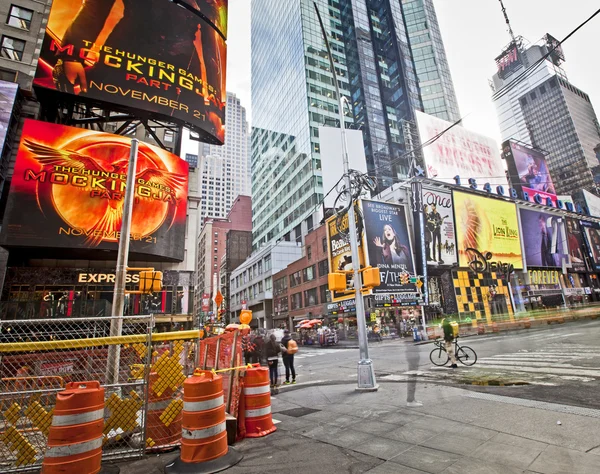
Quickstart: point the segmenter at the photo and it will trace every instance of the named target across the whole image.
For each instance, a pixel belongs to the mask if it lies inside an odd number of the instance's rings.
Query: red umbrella
[[[307,323],[310,324],[314,325],[317,324],[322,324],[322,320],[318,319],[314,319],[312,320],[311,320]]]
[[[311,321],[307,319],[303,319],[305,320],[299,321],[298,325],[302,325],[303,324],[308,323]]]
[[[306,323],[302,325],[301,324],[300,329],[309,329],[313,327],[311,326],[313,325]]]

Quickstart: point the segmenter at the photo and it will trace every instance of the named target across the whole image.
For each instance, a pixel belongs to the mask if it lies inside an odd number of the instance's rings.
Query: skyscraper
[[[224,145],[220,146],[203,143],[200,148],[201,191],[202,189],[201,214],[203,218],[226,218],[238,195],[250,196],[250,163],[249,159],[250,131],[246,116],[246,111],[235,94],[227,92],[226,128]]]
[[[332,158],[321,156],[318,126],[339,126],[338,101],[325,45],[312,0],[252,0],[252,96],[253,122],[252,151],[254,247],[274,239],[297,240],[313,226],[313,215],[324,194],[321,172],[321,160]],[[432,0],[317,0],[317,4],[329,37],[341,94],[350,99],[349,108],[344,111],[347,127],[362,129],[369,173],[377,177],[379,189],[387,188],[397,179],[407,175],[408,169],[402,126],[402,121],[413,121],[415,108],[451,121],[458,120],[458,109]]]

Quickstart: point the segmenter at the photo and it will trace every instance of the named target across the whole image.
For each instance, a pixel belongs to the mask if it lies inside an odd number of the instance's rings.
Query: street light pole
[[[362,294],[362,280],[361,276],[354,205],[352,194],[348,155],[344,116],[344,99],[339,88],[335,67],[327,35],[316,3],[313,2],[320,25],[327,50],[334,83],[339,103],[339,117],[340,123],[343,167],[346,191],[349,195],[348,224],[354,279],[355,299],[359,348],[358,376],[357,391],[377,391],[378,387],[375,377],[372,361],[369,357],[364,302]]]
[[[123,318],[125,299],[125,290],[129,249],[132,212],[135,192],[135,181],[139,140],[134,137],[131,142],[128,170],[122,219],[119,242],[115,280],[113,306],[113,319],[111,320],[110,333],[110,337],[117,337],[122,335]],[[109,345],[108,353],[106,381],[108,385],[118,384],[119,380],[120,352],[120,344]]]

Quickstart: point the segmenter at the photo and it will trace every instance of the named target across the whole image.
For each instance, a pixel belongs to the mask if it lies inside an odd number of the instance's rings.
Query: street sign
[[[218,289],[215,297],[214,300],[218,308],[219,307],[220,307],[223,301],[223,296],[219,289]]]
[[[420,279],[416,282],[416,286],[420,289],[423,285],[422,279],[421,281]]]
[[[247,301],[246,300],[242,300],[241,302],[242,308],[242,310],[246,310],[248,309],[247,305]]]

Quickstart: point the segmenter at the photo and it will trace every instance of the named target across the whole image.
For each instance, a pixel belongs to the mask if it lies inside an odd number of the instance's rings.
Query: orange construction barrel
[[[176,448],[179,444],[181,439],[182,414],[174,408],[172,402],[176,400],[173,396],[173,391],[168,388],[159,394],[155,390],[159,376],[156,372],[151,372],[149,379],[149,387],[148,404],[146,422],[146,428],[147,450],[152,451],[163,451]]]
[[[42,474],[66,474],[70,473],[93,474],[100,472],[101,466],[105,403],[104,398],[104,389],[97,380],[88,382],[75,382],[67,384],[66,389],[58,394],[48,437],[47,447],[42,465]]]
[[[200,474],[218,472],[236,464],[244,457],[232,448],[228,447],[227,438],[225,408],[221,376],[209,371],[204,371],[196,369],[193,375],[184,382],[181,451],[180,458],[165,466],[164,472],[168,474],[191,473]]]
[[[252,438],[265,436],[275,431],[276,428],[272,421],[269,370],[268,368],[254,365],[252,368],[247,369],[244,379],[244,385],[243,389],[244,399],[244,410],[246,437]]]

